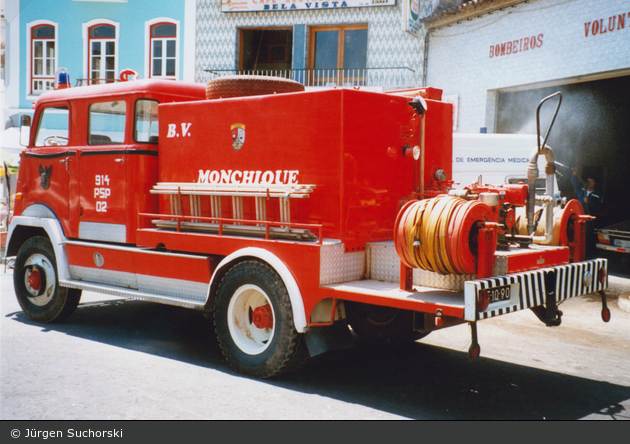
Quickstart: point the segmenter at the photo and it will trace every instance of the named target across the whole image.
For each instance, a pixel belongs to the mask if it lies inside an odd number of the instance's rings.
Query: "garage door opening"
[[[588,175],[596,175],[604,196],[604,209],[596,221],[596,227],[630,218],[630,209],[626,203],[630,194],[630,126],[630,76],[515,92],[500,92],[498,102],[497,133],[536,134],[535,109],[543,98],[557,91],[562,92],[562,104],[547,143],[554,151],[555,160],[567,167],[558,167],[559,186],[564,196],[571,197],[575,195],[570,182],[571,167],[580,167],[583,180]],[[543,105],[540,116],[541,135],[545,134],[555,108],[555,99]]]

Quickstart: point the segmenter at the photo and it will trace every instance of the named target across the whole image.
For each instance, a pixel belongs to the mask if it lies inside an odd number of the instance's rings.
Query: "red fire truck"
[[[603,290],[607,288],[607,260],[584,260],[585,220],[577,201],[564,202],[550,185],[543,196],[535,193],[539,156],[547,157],[546,177],[554,176],[553,152],[545,143],[533,148],[527,176],[531,184],[475,184],[452,191],[452,105],[442,101],[440,89],[422,88],[381,93],[341,88],[306,92],[301,84],[280,78],[241,76],[214,79],[205,85],[175,81],[142,80],[60,89],[39,96],[32,120],[25,115],[22,123],[31,127],[28,146],[22,154],[7,247],[9,256],[15,255],[14,284],[17,298],[26,315],[38,322],[57,322],[71,314],[79,303],[82,290],[191,308],[213,317],[217,337],[226,358],[239,373],[266,379],[297,368],[313,355],[352,344],[356,339],[387,344],[414,341],[435,330],[467,322],[471,328],[470,359],[480,356],[476,322],[529,308],[548,326],[560,325],[562,314],[557,305],[569,298],[599,292],[602,298],[602,319],[610,319]]]

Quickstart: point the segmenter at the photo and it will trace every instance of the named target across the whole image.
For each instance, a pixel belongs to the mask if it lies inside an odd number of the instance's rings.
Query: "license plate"
[[[511,299],[511,285],[506,285],[487,289],[488,296],[489,300],[489,304],[509,300]]]
[[[626,240],[619,239],[615,239],[613,243],[614,245],[619,247],[626,248],[630,247],[630,241]]]

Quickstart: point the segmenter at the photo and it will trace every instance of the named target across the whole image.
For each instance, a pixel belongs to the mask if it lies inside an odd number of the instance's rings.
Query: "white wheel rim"
[[[24,265],[25,270],[24,281],[25,287],[30,296],[28,296],[29,301],[34,305],[39,306],[44,306],[52,300],[55,292],[56,278],[53,264],[49,261],[47,257],[41,254],[37,253],[28,258]],[[41,286],[33,286],[33,273],[40,273],[32,266],[38,266],[44,271],[45,287],[41,292]]]
[[[276,319],[274,309],[269,298],[261,288],[255,285],[248,284],[240,287],[236,290],[229,303],[227,317],[228,327],[231,336],[234,342],[240,350],[249,355],[257,355],[265,351],[269,346],[274,336]],[[268,304],[271,308],[273,324],[272,328],[258,328],[251,320],[251,313],[257,308]]]

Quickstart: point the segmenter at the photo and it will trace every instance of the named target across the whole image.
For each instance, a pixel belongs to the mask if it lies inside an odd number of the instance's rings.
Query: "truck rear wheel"
[[[387,345],[400,345],[413,342],[427,335],[427,334],[413,330],[413,312],[390,307],[378,306],[345,301],[345,305],[347,320],[355,334],[362,340],[372,344]]]
[[[60,287],[58,282],[57,269],[54,251],[49,240],[43,237],[32,237],[24,243],[17,254],[14,269],[14,288],[19,303],[23,311],[30,319],[40,322],[57,322],[66,318],[74,312],[78,305],[81,297],[81,290]]]
[[[206,85],[206,98],[210,100],[214,99],[272,94],[277,94],[293,92],[300,92],[305,90],[304,86],[300,83],[292,80],[280,77],[249,75],[239,75],[221,77],[208,81]]]
[[[217,338],[224,355],[232,367],[240,373],[257,378],[270,378],[299,367],[309,355],[302,335],[295,330],[290,298],[285,286],[279,275],[266,264],[256,261],[246,261],[233,266],[222,279],[217,293],[214,319]]]

